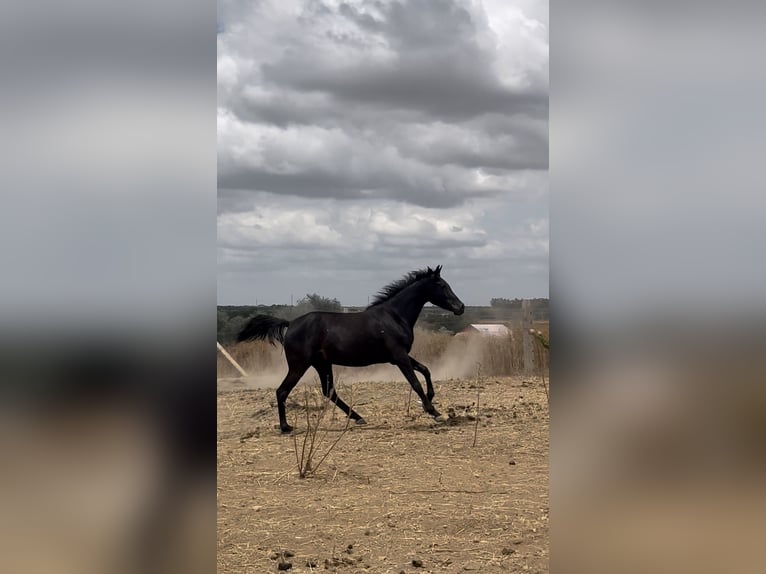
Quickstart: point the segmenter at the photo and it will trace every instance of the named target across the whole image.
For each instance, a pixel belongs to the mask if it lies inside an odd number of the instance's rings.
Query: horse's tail
[[[273,317],[266,315],[257,315],[251,319],[247,323],[237,336],[237,341],[240,342],[253,339],[268,340],[272,345],[278,342],[284,345],[284,338],[290,321]]]

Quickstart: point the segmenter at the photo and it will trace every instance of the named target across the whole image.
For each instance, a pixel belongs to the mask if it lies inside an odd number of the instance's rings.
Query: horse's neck
[[[415,285],[406,288],[388,301],[389,306],[393,309],[413,328],[426,302],[426,299],[421,290]]]

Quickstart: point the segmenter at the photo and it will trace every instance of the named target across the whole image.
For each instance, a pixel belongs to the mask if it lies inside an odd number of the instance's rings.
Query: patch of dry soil
[[[218,388],[218,568],[221,573],[239,574],[273,572],[405,573],[520,572],[548,572],[548,488],[549,410],[542,382],[536,378],[513,377],[480,381],[457,380],[435,381],[437,408],[449,419],[441,424],[424,414],[414,395],[407,415],[408,387],[405,381],[340,384],[337,392],[365,418],[369,425],[347,427],[341,412],[333,406],[323,417],[316,435],[322,442],[313,461],[318,461],[339,436],[337,444],[309,479],[298,478],[295,447],[300,451],[307,426],[305,405],[322,403],[314,384],[299,385],[288,400],[288,421],[297,423],[295,437],[278,432],[274,389],[236,390],[236,384]],[[318,410],[312,407],[309,415],[316,421]]]

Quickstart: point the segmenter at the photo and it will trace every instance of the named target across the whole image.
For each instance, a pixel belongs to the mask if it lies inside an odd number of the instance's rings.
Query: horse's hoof
[[[360,418],[355,421],[357,425],[365,425],[368,423],[362,418]]]
[[[288,425],[284,427],[281,427],[281,433],[283,434],[287,434],[292,432],[293,431],[293,427]]]
[[[434,416],[434,421],[438,423],[441,423],[446,421],[446,418],[440,414]]]

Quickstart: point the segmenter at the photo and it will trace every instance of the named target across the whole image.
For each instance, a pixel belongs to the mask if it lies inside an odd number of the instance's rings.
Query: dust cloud
[[[433,381],[439,381],[477,377],[484,369],[483,363],[490,345],[501,346],[504,341],[492,341],[482,336],[455,336],[418,330],[411,355],[422,363],[430,370]],[[220,390],[277,388],[287,374],[287,362],[282,348],[257,342],[237,345],[228,350],[249,375],[244,378],[220,355],[218,365],[218,382]],[[365,367],[355,367],[333,366],[334,384],[377,381],[384,382],[406,382],[400,370],[391,364],[381,364]],[[301,379],[300,384],[320,384],[315,369],[309,369]],[[508,338],[507,355],[512,353],[511,344],[512,338]],[[422,375],[417,374],[420,381],[424,380]]]

